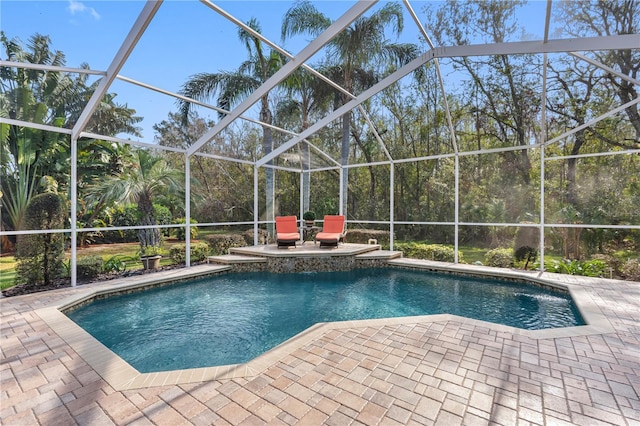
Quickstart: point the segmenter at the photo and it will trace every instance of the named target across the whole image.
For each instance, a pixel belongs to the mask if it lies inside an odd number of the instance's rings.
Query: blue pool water
[[[150,372],[203,367],[247,362],[316,323],[358,319],[368,319],[448,313],[531,330],[575,326],[584,323],[568,293],[515,282],[482,279],[415,271],[386,268],[335,272],[290,274],[240,273],[226,274],[99,300],[67,313],[70,318],[141,372]]]

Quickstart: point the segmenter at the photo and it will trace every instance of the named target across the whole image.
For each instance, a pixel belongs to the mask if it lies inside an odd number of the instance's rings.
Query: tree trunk
[[[156,221],[151,196],[146,193],[141,193],[138,200],[138,207],[140,214],[140,220],[139,225],[144,226],[156,226]],[[160,246],[160,234],[158,228],[143,228],[138,230],[138,235],[141,247],[143,249],[150,246]]]
[[[301,145],[302,165],[303,170],[302,174],[303,212],[310,211],[310,150],[309,144],[305,142]]]
[[[576,172],[577,158],[567,158],[567,183],[566,196],[567,202],[575,208],[577,208],[576,204],[577,200],[576,177]],[[571,153],[572,156],[578,155],[585,141],[584,129],[575,133],[575,141],[572,148]],[[582,125],[584,120],[579,120],[578,125]]]

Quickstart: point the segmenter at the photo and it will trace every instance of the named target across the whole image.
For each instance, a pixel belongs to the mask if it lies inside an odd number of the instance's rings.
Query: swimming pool
[[[142,373],[242,363],[249,361],[316,323],[357,319],[367,319],[448,313],[531,330],[585,325],[568,293],[529,284],[389,268],[333,272],[290,274],[248,273],[231,273],[94,301],[67,313],[70,318]]]

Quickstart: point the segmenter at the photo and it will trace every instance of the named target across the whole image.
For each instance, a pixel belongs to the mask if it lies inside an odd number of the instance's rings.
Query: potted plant
[[[311,227],[314,225],[316,216],[314,211],[307,211],[303,214],[303,218],[307,227]]]
[[[160,264],[160,259],[163,257],[160,255],[161,249],[159,246],[143,246],[141,249],[140,256],[143,266],[145,270],[155,270],[159,268]]]

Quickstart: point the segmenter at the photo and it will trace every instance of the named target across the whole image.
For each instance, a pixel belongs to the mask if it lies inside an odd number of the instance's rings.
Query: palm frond
[[[258,87],[260,86],[261,81],[250,75],[239,73],[225,73],[221,81],[220,90],[217,100],[217,105],[222,108],[229,110],[240,102]]]
[[[281,32],[281,36],[283,40],[299,34],[307,34],[313,36],[317,36],[329,27],[332,23],[331,19],[320,13],[314,5],[309,1],[305,0],[297,3],[291,8],[287,12],[284,17]]]
[[[190,77],[182,86],[179,93],[189,98],[201,101],[207,101],[215,94],[223,77],[223,73],[199,73]],[[181,99],[177,101],[178,108],[185,123],[187,120],[192,108],[192,103]]]

